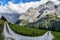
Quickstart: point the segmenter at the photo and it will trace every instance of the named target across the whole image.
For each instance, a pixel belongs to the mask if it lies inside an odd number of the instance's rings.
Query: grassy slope
[[[53,36],[55,37],[54,40],[60,40],[60,32],[54,32],[52,31]]]
[[[10,24],[10,26],[15,32],[23,35],[32,36],[40,36],[44,34],[44,33],[48,31],[44,30],[41,30],[33,28],[28,28],[16,25],[14,25]],[[54,40],[60,40],[60,32],[56,32],[52,31],[53,36],[55,37]]]
[[[33,28],[30,28],[22,26],[14,25],[10,24],[10,26],[12,29],[12,31],[13,29],[16,33],[28,36],[39,36],[43,35],[46,31],[47,30],[41,30]]]
[[[49,14],[36,21],[32,23],[30,23],[26,26],[31,27],[33,27],[42,29],[46,29],[56,31],[60,31],[60,18],[56,17],[56,15],[54,14]]]
[[[0,40],[3,40],[1,33],[3,29],[4,21],[2,20],[0,20]]]
[[[33,28],[28,28],[21,26],[10,24],[10,25],[14,32],[15,30],[15,32],[23,35],[32,36],[39,36],[43,35],[46,31],[47,30],[41,30]],[[52,31],[53,36],[54,34],[55,39],[53,40],[60,40],[60,32],[56,32]],[[0,20],[0,40],[4,40],[3,39],[1,35],[1,33],[2,29],[1,26],[3,26],[4,22],[3,20]]]

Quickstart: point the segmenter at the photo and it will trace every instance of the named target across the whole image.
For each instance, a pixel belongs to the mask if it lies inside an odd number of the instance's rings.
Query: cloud
[[[40,0],[42,1],[33,2],[29,2],[23,3],[15,4],[10,1],[9,3],[8,1],[8,4],[4,6],[0,6],[0,13],[19,13],[20,14],[26,12],[28,8],[29,9],[31,7],[35,8],[42,4],[47,2],[49,0]],[[54,0],[56,1],[58,0]],[[53,0],[51,0],[51,1],[52,1]]]

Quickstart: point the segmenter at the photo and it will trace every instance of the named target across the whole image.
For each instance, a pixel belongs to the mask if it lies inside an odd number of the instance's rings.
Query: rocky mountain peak
[[[27,10],[24,14],[20,16],[20,19],[27,20],[30,22],[32,22],[36,21],[41,18],[48,14],[52,14],[53,13],[54,14],[55,12],[57,16],[58,15],[60,14],[60,5],[59,7],[60,4],[58,5],[55,4],[55,2],[49,1],[44,4],[38,6],[40,7],[34,8],[32,7]]]
[[[46,6],[48,4],[54,4],[53,1],[50,1],[46,2]]]

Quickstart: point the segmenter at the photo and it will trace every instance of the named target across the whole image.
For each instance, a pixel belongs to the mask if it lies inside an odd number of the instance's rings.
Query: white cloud
[[[28,8],[32,7],[35,8],[39,6],[39,5],[47,2],[48,1],[50,0],[40,0],[42,1],[33,2],[29,2],[25,3],[13,4],[11,1],[7,4],[9,5],[1,6],[0,7],[0,13],[16,13],[14,12],[18,13],[22,13],[26,12]],[[51,1],[55,1],[56,2],[57,1],[57,3],[60,2],[56,0],[51,0]]]
[[[8,8],[5,6],[0,6],[0,13],[10,13],[10,9],[9,11]]]

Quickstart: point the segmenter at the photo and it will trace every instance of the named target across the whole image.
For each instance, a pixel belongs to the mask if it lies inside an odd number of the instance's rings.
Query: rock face
[[[60,25],[59,26],[60,22],[60,4],[56,5],[54,2],[48,1],[48,2],[39,6],[38,9],[39,15],[37,17],[37,21],[33,22],[34,23],[30,23],[26,26],[31,27],[33,27],[43,29],[52,30],[56,31],[60,31],[59,27]]]
[[[42,18],[43,17],[48,14],[56,14],[56,16],[60,18],[60,4],[56,5],[54,2],[50,1],[46,2],[45,4],[43,4],[36,8],[31,8],[33,7],[30,8],[23,14],[18,18],[21,20],[26,20],[30,22],[32,22],[37,21],[37,20]]]
[[[24,20],[23,19],[28,21],[31,22],[36,21],[37,20],[37,16],[41,13],[39,13],[37,8],[29,8],[27,11],[27,12],[20,16],[20,19]]]

